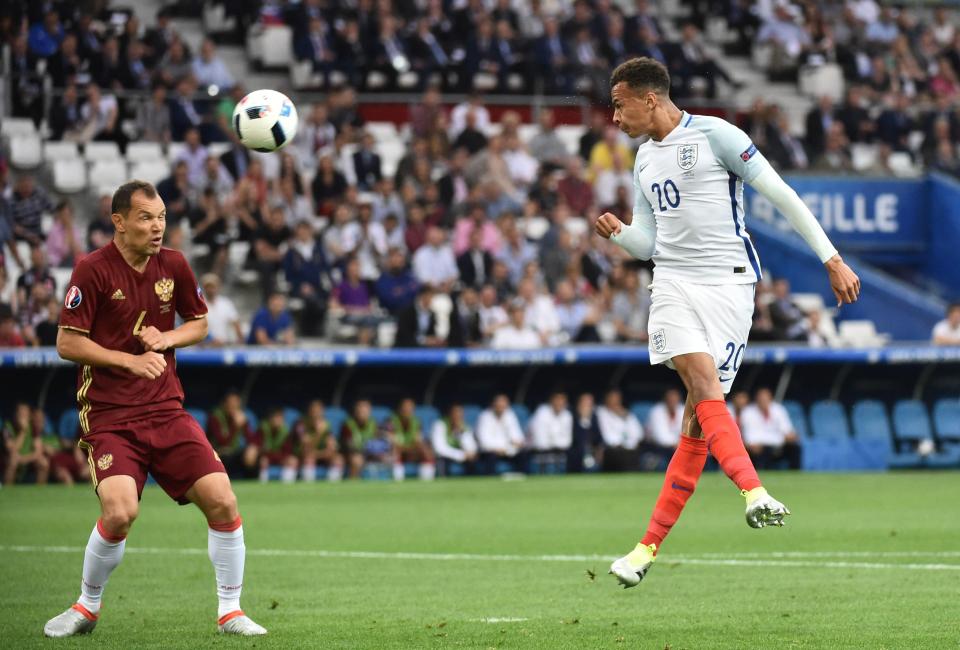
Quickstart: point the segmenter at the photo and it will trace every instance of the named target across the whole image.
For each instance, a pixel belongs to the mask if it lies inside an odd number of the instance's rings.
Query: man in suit
[[[352,155],[353,163],[358,190],[371,192],[382,177],[380,156],[374,152],[374,137],[369,133],[365,133],[362,139],[361,148]]]
[[[220,162],[230,175],[234,181],[238,181],[245,175],[250,162],[250,156],[249,151],[246,147],[235,143],[232,147],[220,156]]]
[[[324,85],[329,85],[329,75],[335,69],[337,59],[336,46],[330,34],[324,21],[318,17],[309,19],[309,27],[294,43],[294,53],[296,58],[301,61],[311,61],[315,72],[323,75]]]
[[[448,322],[445,328],[438,327],[438,313],[431,308],[434,297],[438,295],[429,285],[422,285],[413,304],[399,312],[394,347],[403,348],[430,347],[462,347],[464,341],[461,321],[456,312],[456,306],[452,307],[446,316]],[[441,330],[445,330],[445,336],[440,336]]]
[[[483,248],[483,229],[475,228],[470,232],[469,239],[470,247],[456,259],[462,283],[467,287],[479,288],[485,284],[491,277],[493,265],[493,256]]]
[[[826,135],[831,125],[836,119],[832,97],[824,95],[819,100],[817,106],[808,112],[805,122],[806,126],[805,130],[807,149],[811,158],[817,158],[825,151]]]
[[[544,19],[544,34],[536,43],[534,48],[538,74],[543,76],[546,87],[549,92],[557,92],[567,94],[571,93],[573,79],[569,69],[571,57],[570,49],[565,39],[561,36],[559,23],[556,17],[550,16]]]
[[[410,56],[413,68],[418,74],[421,88],[425,88],[434,73],[441,73],[441,83],[446,83],[446,77],[445,72],[451,63],[451,59],[442,45],[430,29],[430,23],[428,18],[424,17],[417,22],[417,28],[415,34],[409,39],[409,46]]]

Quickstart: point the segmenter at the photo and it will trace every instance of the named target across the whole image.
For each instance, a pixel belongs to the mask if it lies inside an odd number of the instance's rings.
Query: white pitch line
[[[472,619],[473,622],[480,622],[493,624],[498,623],[509,623],[524,622],[529,620],[528,618],[520,617],[490,617],[488,618]]]
[[[348,551],[281,549],[247,549],[247,555],[269,557],[309,557],[331,559],[372,559],[440,561],[545,562],[604,562],[613,560],[613,556],[595,555],[530,555],[359,551]],[[664,555],[660,561],[668,563],[715,566],[751,566],[880,570],[899,569],[941,571],[960,571],[960,564],[859,562],[786,559],[778,559],[773,555],[755,558],[716,554],[708,556]],[[207,549],[198,548],[146,547],[126,547],[126,553],[154,555],[207,555]],[[77,546],[28,546],[8,545],[0,547],[0,552],[43,553],[82,553],[85,548]]]

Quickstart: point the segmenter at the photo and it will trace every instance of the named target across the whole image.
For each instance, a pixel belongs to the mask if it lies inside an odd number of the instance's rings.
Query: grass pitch
[[[128,539],[126,557],[107,585],[100,624],[91,638],[43,640],[42,623],[74,601],[79,587],[82,549],[99,510],[88,488],[20,487],[0,490],[0,648],[131,648],[645,648],[673,650],[715,648],[957,648],[960,644],[960,472],[872,475],[766,474],[766,486],[794,512],[785,529],[751,530],[744,524],[742,500],[723,475],[706,474],[653,569],[639,587],[623,592],[606,573],[608,559],[630,550],[644,527],[662,478],[653,475],[577,476],[506,482],[495,479],[459,479],[434,482],[271,485],[237,484],[248,549],[243,607],[271,633],[264,639],[221,638],[215,631],[216,600],[203,518],[193,507],[177,507],[156,487],[145,490],[140,517]]]

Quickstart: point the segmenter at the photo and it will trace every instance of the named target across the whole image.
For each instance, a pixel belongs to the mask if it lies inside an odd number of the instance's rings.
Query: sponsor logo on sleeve
[[[196,287],[196,291],[197,295],[200,300],[205,302],[205,298],[203,293],[202,288],[199,283],[198,283]]]
[[[76,285],[72,285],[67,292],[64,301],[65,308],[70,309],[75,309],[82,303],[82,292]]]
[[[740,154],[740,158],[745,162],[749,161],[757,152],[757,148],[755,144],[751,143],[749,147],[745,151]]]

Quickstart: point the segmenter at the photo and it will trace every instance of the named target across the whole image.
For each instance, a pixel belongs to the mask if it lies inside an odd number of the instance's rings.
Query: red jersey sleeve
[[[183,255],[178,252],[175,269],[174,288],[177,313],[185,320],[189,320],[203,317],[208,311],[201,289],[189,264]]]
[[[100,288],[98,278],[94,270],[94,266],[82,259],[74,269],[68,288],[65,295],[59,323],[59,327],[89,334],[93,326],[99,300]]]

